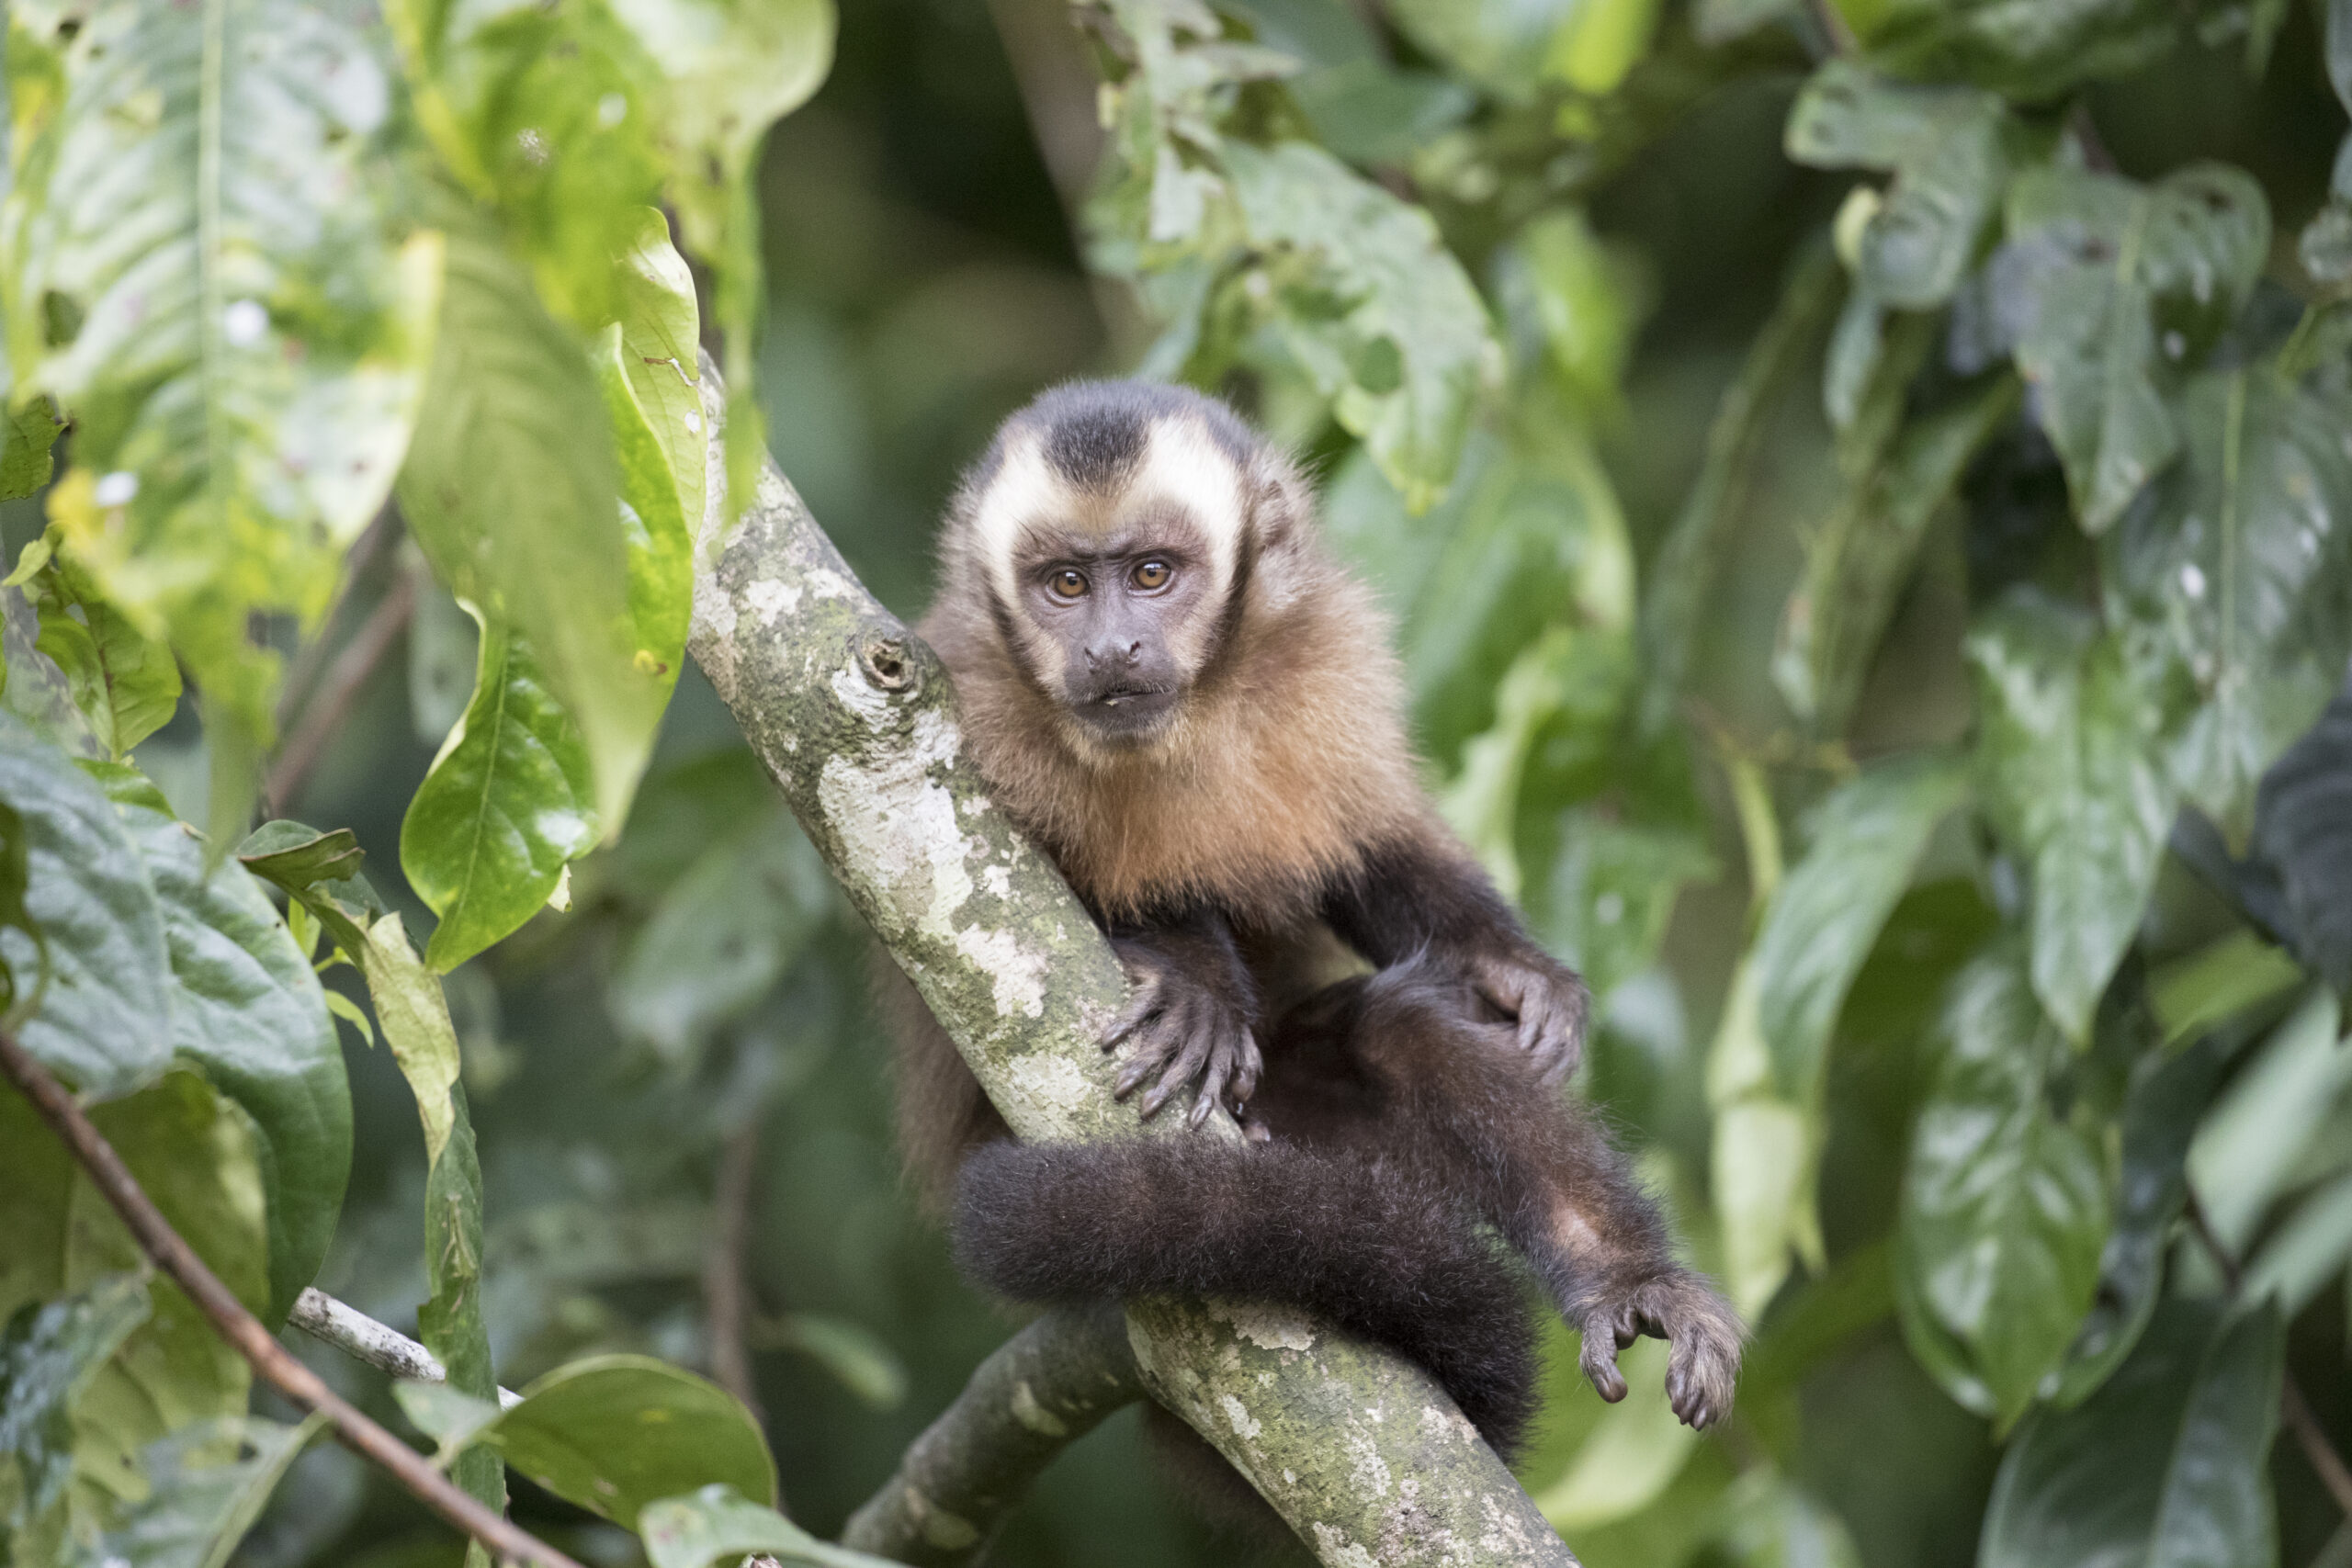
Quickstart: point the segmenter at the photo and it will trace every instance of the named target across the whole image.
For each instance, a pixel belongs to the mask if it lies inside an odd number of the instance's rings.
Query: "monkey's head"
[[[1009,418],[967,479],[948,523],[943,597],[982,596],[1002,645],[1032,688],[1060,705],[1066,732],[1083,746],[1132,750],[1164,735],[1232,638],[1252,581],[1305,503],[1294,469],[1221,403],[1184,389],[1142,382],[1079,382],[1051,389]]]

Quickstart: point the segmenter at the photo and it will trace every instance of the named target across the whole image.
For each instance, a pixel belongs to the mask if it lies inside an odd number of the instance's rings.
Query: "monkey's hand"
[[[1735,1312],[1698,1276],[1678,1269],[1623,1292],[1608,1292],[1571,1321],[1582,1333],[1580,1369],[1605,1402],[1623,1400],[1628,1389],[1616,1364],[1617,1352],[1643,1335],[1669,1340],[1671,1348],[1665,1387],[1677,1417],[1694,1428],[1703,1428],[1729,1414],[1741,1353],[1742,1331]]]
[[[1500,951],[1475,951],[1464,955],[1463,966],[1471,984],[1486,1002],[1516,1021],[1517,1044],[1532,1058],[1544,1081],[1555,1084],[1573,1071],[1581,1055],[1589,995],[1577,974],[1531,946]]]
[[[1190,1125],[1203,1124],[1222,1100],[1238,1117],[1259,1081],[1263,1061],[1254,1035],[1250,989],[1246,973],[1206,975],[1148,940],[1115,940],[1113,944],[1135,987],[1130,1001],[1102,1037],[1106,1051],[1132,1038],[1135,1051],[1115,1083],[1114,1093],[1122,1100],[1148,1080],[1156,1080],[1139,1103],[1140,1115],[1147,1121],[1197,1082],[1199,1089],[1187,1114]]]

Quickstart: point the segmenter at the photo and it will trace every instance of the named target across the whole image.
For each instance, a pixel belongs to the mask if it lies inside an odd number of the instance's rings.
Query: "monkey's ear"
[[[1313,529],[1315,502],[1314,491],[1298,468],[1287,459],[1269,453],[1253,465],[1247,477],[1251,526],[1261,547],[1282,548]]]

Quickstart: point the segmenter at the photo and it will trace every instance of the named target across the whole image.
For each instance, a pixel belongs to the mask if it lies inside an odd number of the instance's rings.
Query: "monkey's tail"
[[[1517,1273],[1463,1203],[1386,1161],[1275,1143],[1230,1146],[1200,1140],[1136,1141],[1096,1145],[989,1144],[968,1157],[959,1180],[952,1235],[958,1261],[969,1276],[1007,1296],[1032,1303],[1125,1299],[1151,1294],[1219,1297],[1294,1306],[1416,1360],[1445,1386],[1468,1418],[1506,1459],[1516,1449],[1534,1408],[1535,1339]]]

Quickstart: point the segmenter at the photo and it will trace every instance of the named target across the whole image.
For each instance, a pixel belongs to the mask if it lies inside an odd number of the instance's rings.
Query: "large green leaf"
[[[699,318],[692,273],[671,242],[668,221],[658,209],[640,209],[631,245],[621,260],[617,323],[621,330],[622,367],[639,412],[660,446],[689,540],[700,533],[705,514],[708,434],[703,420],[699,378]],[[636,502],[638,479],[623,446],[622,491],[642,515],[651,503]],[[615,402],[608,388],[608,408]]]
[[[714,1483],[688,1495],[663,1498],[648,1504],[639,1514],[638,1526],[652,1568],[712,1568],[750,1553],[810,1568],[888,1568],[886,1560],[825,1542],[808,1534],[772,1508],[747,1500],[733,1486]]]
[[[39,616],[38,649],[58,666],[73,700],[101,748],[117,760],[174,716],[183,687],[177,664],[166,645],[144,635],[100,593],[90,573],[63,554],[53,554],[24,581],[26,594]],[[46,537],[32,548],[48,551],[53,541]]]
[[[548,899],[569,863],[594,847],[598,834],[585,747],[569,716],[551,695],[528,648],[513,633],[493,621],[481,629],[475,696],[410,803],[400,838],[402,870],[420,897],[441,917],[425,950],[428,964],[444,974],[519,928]]]
[[[2041,598],[2017,594],[1981,616],[1965,644],[1976,672],[1980,716],[1979,759],[1987,808],[2004,834],[2030,861],[2032,883],[2030,922],[2034,991],[2071,1038],[2085,1040],[2098,998],[2139,927],[2176,807],[2174,789],[2158,756],[2159,707],[2113,637],[2098,632],[2086,614]]]
[[[1790,111],[1784,143],[1792,160],[1818,167],[1890,170],[1895,176],[1855,236],[1850,264],[1857,290],[1889,307],[1922,310],[1949,301],[1998,211],[2010,168],[2008,118],[1999,97],[1970,87],[1903,84],[1883,80],[1850,60],[1832,59],[1808,81]]]
[[[494,623],[520,632],[585,743],[599,823],[616,832],[661,716],[666,687],[636,663],[627,559],[609,423],[583,341],[547,313],[525,272],[503,254],[494,239],[469,229],[450,241],[441,349],[400,490],[403,510],[442,581]]]
[[[178,1061],[194,1066],[253,1119],[257,1160],[269,1210],[270,1322],[279,1322],[322,1262],[339,1216],[351,1158],[352,1116],[343,1057],[317,976],[251,874],[237,863],[207,864],[203,847],[143,776],[122,765],[92,764],[145,860],[162,911],[174,985],[171,1039]]]
[[[76,1293],[19,1307],[0,1336],[0,1497],[10,1504],[0,1518],[0,1559],[24,1564],[53,1560],[62,1545],[68,1514],[67,1495],[74,1461],[73,1405],[83,1388],[151,1312],[146,1283],[137,1273],[104,1277]]]
[[[704,1380],[646,1356],[613,1355],[589,1359],[552,1371],[524,1390],[525,1398],[483,1431],[514,1469],[560,1497],[634,1529],[647,1504],[713,1484],[728,1485],[753,1499],[773,1504],[776,1486],[775,1465],[758,1425],[733,1397]]]
[[[1994,292],[2019,370],[2033,391],[2032,407],[2061,457],[2080,523],[2088,533],[2102,534],[2179,449],[2180,430],[2163,396],[2164,384],[2195,361],[2246,299],[2267,254],[2270,215],[2261,188],[2248,175],[2226,165],[2199,163],[2149,186],[2079,169],[2052,166],[2029,171],[2012,183],[2007,205],[2007,241],[1994,267]]]
[[[1297,264],[1277,271],[1279,306],[1274,319],[1283,344],[1333,408],[1340,423],[1359,438],[1414,513],[1427,509],[1450,484],[1476,400],[1500,374],[1501,356],[1484,304],[1425,210],[1406,204],[1308,142],[1286,141],[1267,149],[1228,143],[1224,157],[1249,241]]]
[[[2278,1547],[2267,1460],[2275,1427],[2285,1338],[2278,1314],[2267,1309],[2234,1317],[2211,1302],[2177,1297],[2163,1303],[2134,1352],[2093,1398],[2073,1410],[2041,1412],[2026,1424],[2004,1457],[1979,1540],[1978,1568],[2078,1568],[2128,1562],[2146,1568],[2256,1568],[2277,1562]]]
[[[435,234],[403,231],[390,85],[363,35],[334,10],[283,0],[215,0],[169,6],[115,0],[41,14],[20,37],[62,56],[62,95],[17,149],[16,180],[0,221],[0,275],[17,391],[49,391],[74,418],[73,468],[51,491],[50,513],[107,597],[146,632],[167,634],[221,713],[256,739],[269,735],[277,658],[249,640],[248,617],[260,611],[316,617],[333,591],[343,551],[386,496],[410,434],[432,340],[441,254]]]
[[[2057,1116],[2051,1100],[2052,1079],[2069,1057],[2066,1043],[2046,1021],[2027,981],[2022,954],[2007,943],[1978,958],[1954,983],[1944,1027],[1944,1055],[1914,1133],[1901,1198],[1896,1259],[1897,1303],[1906,1338],[1928,1371],[1962,1404],[2006,1426],[2027,1410],[2075,1338],[2093,1298],[2110,1217],[2108,1180],[2095,1139]]]
[[[297,1427],[250,1416],[226,1417],[167,1436],[150,1447],[141,1459],[152,1490],[119,1525],[71,1559],[71,1568],[224,1568],[295,1459],[326,1423],[325,1416],[314,1415]]]
[[[418,1307],[419,1338],[444,1366],[449,1389],[483,1402],[496,1402],[498,1391],[482,1303],[484,1293],[482,1181],[469,1115],[462,1089],[453,1083],[449,1089],[450,1128],[447,1143],[434,1151],[426,1180],[424,1230],[429,1299]],[[503,1511],[506,1496],[504,1471],[496,1455],[483,1449],[460,1454],[449,1471],[454,1481],[471,1496],[494,1511]]]
[[[2324,987],[2313,986],[2297,1009],[2275,1028],[2203,1118],[2188,1155],[2189,1176],[2211,1224],[2226,1247],[2240,1254],[2257,1233],[2266,1213],[2294,1179],[2298,1166],[2340,1097],[2352,1088],[2352,1051],[2339,1043],[2341,1014],[2335,997]]]
[[[89,1098],[116,1099],[155,1078],[171,1058],[175,1028],[164,917],[145,862],[100,787],[11,716],[0,716],[0,798],[21,820],[28,865],[25,909],[42,936],[39,944],[15,925],[0,928],[0,948],[20,1003],[39,992],[39,1010],[21,1026],[18,1039],[34,1056]]]
[[[1829,1036],[1847,993],[1909,882],[1917,862],[1936,825],[1967,795],[1968,773],[1954,758],[1923,754],[1879,763],[1823,801],[1813,818],[1810,846],[1775,891],[1756,940],[1754,963],[1760,977],[1757,1011],[1781,1092],[1804,1103],[1816,1094]]]
[[[2352,398],[2290,381],[2266,365],[2202,376],[2188,387],[2180,406],[2189,440],[2185,460],[2113,534],[2102,549],[2109,611],[2141,663],[2171,678],[2171,770],[2186,793],[2241,842],[2251,821],[2257,781],[2291,741],[2316,719],[2341,682],[2352,644],[2352,457],[2341,436],[2352,418]]]

